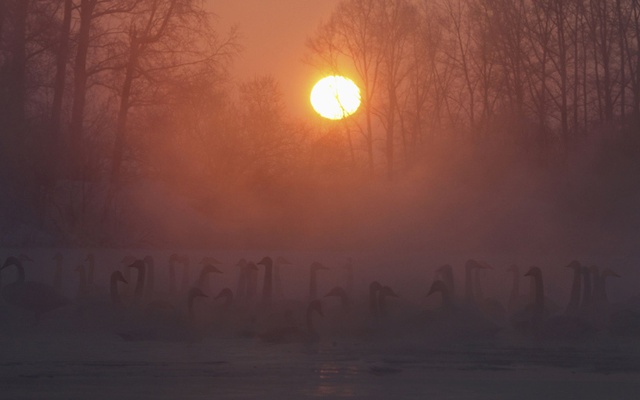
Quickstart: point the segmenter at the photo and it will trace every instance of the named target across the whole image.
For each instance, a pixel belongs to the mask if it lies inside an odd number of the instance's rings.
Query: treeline
[[[355,74],[363,89],[364,109],[358,128],[367,165],[371,169],[382,160],[390,177],[404,166],[422,158],[433,142],[457,136],[463,141],[483,142],[519,150],[523,155],[546,163],[566,160],[571,151],[588,133],[599,130],[615,131],[637,120],[640,112],[640,3],[633,0],[447,0],[425,1],[397,0],[344,0],[308,42],[310,62],[334,71]],[[376,142],[382,142],[382,152],[377,150]]]
[[[565,164],[578,145],[597,133],[637,155],[640,108],[640,4],[633,0],[508,0],[344,0],[308,40],[307,60],[323,71],[348,74],[362,87],[362,110],[340,123],[298,122],[287,114],[276,79],[265,75],[240,84],[231,80],[229,71],[242,46],[235,29],[221,34],[203,0],[2,0],[0,8],[0,243],[126,244],[135,236],[159,245],[163,224],[141,219],[141,209],[182,203],[210,221],[262,220],[261,230],[279,227],[293,237],[309,225],[327,223],[326,231],[332,231],[336,207],[320,209],[333,200],[347,222],[353,215],[343,204],[360,207],[359,199],[353,194],[361,183],[403,178],[421,168],[441,172],[448,161],[474,166],[498,157],[544,166]],[[307,219],[312,211],[319,215],[313,224]]]
[[[199,0],[3,0],[0,5],[0,184],[3,234],[11,236],[24,225],[66,236],[63,240],[72,242],[96,240],[110,221],[117,220],[119,190],[139,172],[146,156],[134,146],[143,125],[150,125],[155,117],[210,91],[220,90],[226,82],[228,65],[239,49],[235,31],[222,34],[216,31],[212,16]]]

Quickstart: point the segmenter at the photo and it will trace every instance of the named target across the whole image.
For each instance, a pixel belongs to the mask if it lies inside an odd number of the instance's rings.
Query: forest
[[[343,0],[306,41],[304,61],[320,71],[348,75],[361,87],[362,106],[356,114],[338,123],[294,116],[285,108],[278,80],[269,74],[238,82],[230,72],[244,45],[239,30],[222,31],[216,22],[215,7],[198,0],[2,0],[0,10],[0,246],[180,246],[217,248],[304,247],[347,250],[386,246],[405,249],[444,248],[456,251],[536,252],[557,250],[623,254],[637,247],[640,210],[640,3],[636,0]]]

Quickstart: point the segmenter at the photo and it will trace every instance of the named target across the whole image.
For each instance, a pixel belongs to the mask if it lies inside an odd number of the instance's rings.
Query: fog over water
[[[0,399],[208,399],[212,398],[511,399],[637,399],[640,388],[640,6],[638,1],[540,2],[376,0],[288,1],[91,0],[0,1]],[[361,107],[347,118],[330,122],[313,113],[307,97],[318,78],[343,74],[360,86]]]

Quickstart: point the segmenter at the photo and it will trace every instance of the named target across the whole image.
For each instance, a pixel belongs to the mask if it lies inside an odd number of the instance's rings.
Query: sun
[[[361,103],[360,94],[360,90],[356,84],[350,79],[343,76],[333,75],[324,78],[317,82],[311,91],[310,98],[311,103],[315,111],[323,117],[332,120],[338,120],[346,117],[356,112]]]

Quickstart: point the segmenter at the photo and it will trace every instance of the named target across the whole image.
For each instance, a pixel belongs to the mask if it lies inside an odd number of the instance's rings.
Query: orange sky
[[[340,0],[207,0],[213,12],[218,15],[220,25],[225,29],[234,24],[238,24],[242,35],[241,43],[244,49],[240,57],[234,62],[233,71],[238,80],[245,80],[257,75],[272,75],[278,80],[282,89],[285,103],[290,113],[295,116],[306,117],[313,115],[308,98],[313,84],[321,77],[317,71],[302,62],[306,38],[311,35],[322,21],[327,19]]]

